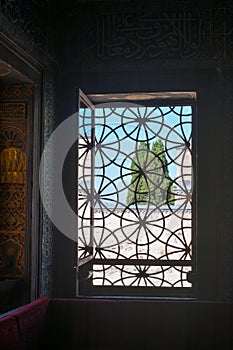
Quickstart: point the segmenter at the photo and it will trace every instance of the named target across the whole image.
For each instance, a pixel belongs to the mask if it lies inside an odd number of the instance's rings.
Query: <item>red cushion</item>
[[[18,327],[17,322],[15,318],[11,316],[7,316],[0,319],[0,348],[6,350],[21,350],[20,343],[19,331]]]
[[[42,338],[44,334],[45,327],[46,321],[46,314],[49,301],[49,298],[45,297],[42,297],[22,307],[11,314],[12,317],[15,317],[18,323],[22,349],[39,349]]]

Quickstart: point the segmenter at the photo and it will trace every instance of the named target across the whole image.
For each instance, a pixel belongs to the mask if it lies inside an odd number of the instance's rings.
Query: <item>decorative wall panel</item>
[[[0,3],[0,28],[3,33],[11,38],[14,38],[14,42],[18,44],[34,57],[39,58],[42,62],[49,58],[44,55],[44,53],[55,55],[54,39],[55,29],[53,33],[53,23],[57,15],[56,7],[52,1],[48,0],[41,1],[33,0],[16,0],[12,1],[6,0],[2,0]]]
[[[0,117],[1,119],[14,118],[25,118],[25,112],[26,107],[25,103],[1,103],[0,108]]]
[[[14,99],[14,102],[13,99],[20,98],[24,99],[32,96],[33,92],[33,86],[31,85],[13,85],[11,86],[5,86],[1,87],[0,94],[1,99],[9,98],[14,104],[15,108],[15,111],[11,113],[11,117],[15,117],[19,112],[20,109],[22,109],[22,102],[17,100],[17,103]],[[1,108],[1,109],[6,108],[5,105],[6,103],[5,100]],[[11,102],[7,101],[7,104]],[[25,118],[25,113],[24,116]]]
[[[89,33],[89,45],[88,50],[94,50],[96,57],[108,59],[115,57],[134,58],[138,59],[145,58],[173,58],[186,59],[194,57],[209,51],[210,37],[210,13],[205,13],[201,14],[197,12],[184,11],[170,12],[160,12],[149,9],[145,9],[144,11],[138,12],[109,13],[100,15],[92,29]]]
[[[42,237],[42,248],[41,246],[42,253],[41,280],[40,295],[45,296],[50,296],[52,291],[52,263],[53,247],[52,224],[47,214],[43,208],[43,212]],[[44,131],[43,140],[45,145],[52,132],[54,127],[55,113],[55,90],[54,77],[52,73],[46,72],[44,87]],[[46,160],[45,165],[45,169],[44,174],[46,174],[43,179],[44,183],[43,188],[45,192],[44,195],[48,203],[52,203],[51,198],[53,190],[53,156],[52,151]]]
[[[195,67],[215,65],[221,59],[225,59],[230,66],[233,53],[233,32],[232,27],[233,9],[232,5],[221,2],[215,4],[209,3],[194,5],[193,1],[179,2],[172,2],[171,6],[167,6],[167,2],[157,1],[157,5],[152,1],[130,3],[108,4],[99,3],[91,12],[83,5],[79,11],[69,14],[68,27],[66,34],[66,51],[62,55],[66,60],[67,64],[73,64],[72,69],[84,71],[101,71],[103,62],[106,64],[103,70],[151,70],[164,68]]]
[[[51,7],[51,2],[47,0],[42,1],[30,0],[15,0],[17,1],[2,0],[0,3],[0,9],[4,15],[10,22],[15,24],[22,28],[23,31],[29,34],[34,41],[41,46],[45,42],[46,38],[46,30],[48,23],[47,21]]]
[[[0,105],[0,278],[22,278],[24,275],[24,253],[25,245],[26,213],[26,182],[27,170],[26,161],[27,127],[27,104],[24,99],[31,97],[32,93],[32,86],[17,85],[19,86],[8,86],[1,88],[0,95],[1,100]]]

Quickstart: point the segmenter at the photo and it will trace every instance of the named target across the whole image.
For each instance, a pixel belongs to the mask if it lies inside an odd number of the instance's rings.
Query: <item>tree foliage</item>
[[[168,200],[170,204],[174,204],[174,196],[171,192],[171,180],[169,176],[168,164],[162,140],[157,140],[153,142],[151,148],[148,142],[141,142],[136,144],[134,156],[131,163],[131,173],[132,171],[131,181],[126,200],[127,206],[133,203],[142,204],[149,203],[153,205],[161,205],[166,204]],[[168,189],[170,190],[168,194]]]

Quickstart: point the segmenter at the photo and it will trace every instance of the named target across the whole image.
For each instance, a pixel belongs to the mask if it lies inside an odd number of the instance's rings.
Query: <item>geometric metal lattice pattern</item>
[[[175,106],[163,106],[147,107],[134,105],[125,107],[103,107],[95,109],[94,117],[88,108],[79,109],[79,155],[78,178],[78,254],[80,260],[92,252],[94,257],[92,267],[92,286],[133,287],[191,287],[192,283],[188,280],[188,273],[192,271],[193,259],[192,194],[193,181],[192,172],[192,106],[181,105]]]

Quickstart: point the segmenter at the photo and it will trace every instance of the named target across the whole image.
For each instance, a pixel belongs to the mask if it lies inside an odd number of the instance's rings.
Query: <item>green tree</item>
[[[131,181],[128,191],[126,201],[127,205],[137,202],[139,204],[144,204],[147,202],[158,205],[166,204],[167,200],[167,194],[168,189],[171,184],[171,179],[169,178],[168,163],[166,158],[163,141],[157,140],[152,144],[151,151],[149,143],[143,142],[138,143],[135,148],[135,153],[131,165],[132,174]],[[174,204],[174,195],[170,194],[168,198],[171,204]]]
[[[146,165],[148,157],[149,146],[150,145],[145,142],[141,142],[137,144],[136,145],[135,150],[135,154],[132,161],[131,166],[132,175],[130,187],[128,191],[127,198],[126,200],[127,204],[130,204],[137,201],[139,203],[143,203],[147,201],[148,193],[148,186],[146,178],[146,171],[147,173]]]
[[[164,203],[165,204],[168,200],[172,206],[173,204],[174,206],[174,194],[170,192],[174,189],[174,186],[171,186],[171,180],[169,176],[168,163],[166,156],[164,145],[162,141],[163,140],[158,140],[153,143],[152,147],[152,151],[156,156],[159,160],[159,169],[156,169],[155,173],[154,174],[154,182],[157,186],[154,190],[154,201],[156,204],[160,204]],[[157,180],[155,179],[159,177],[160,177],[160,182],[158,185],[158,178]],[[169,192],[168,194],[168,190],[169,188]]]

